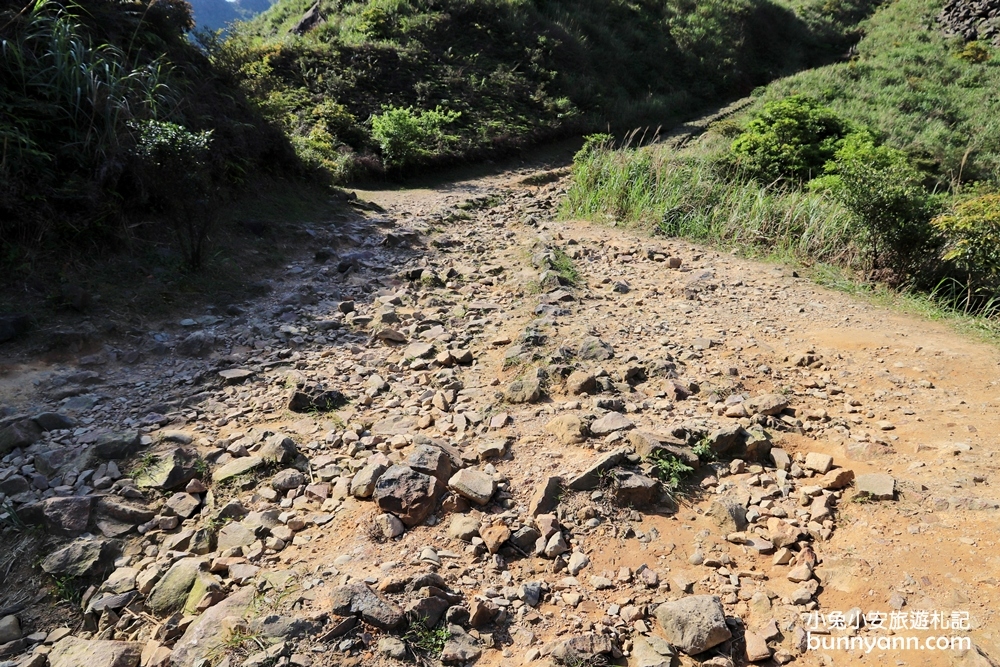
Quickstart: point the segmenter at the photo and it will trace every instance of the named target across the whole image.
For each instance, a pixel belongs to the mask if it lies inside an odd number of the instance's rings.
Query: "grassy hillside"
[[[0,254],[6,280],[27,272],[38,253],[58,253],[64,262],[72,248],[82,249],[91,256],[157,229],[153,222],[165,222],[175,233],[190,264],[198,264],[203,231],[228,192],[266,166],[291,169],[297,164],[285,138],[265,120],[227,75],[215,67],[187,38],[192,25],[190,6],[181,0],[134,1],[92,0],[82,4],[61,0],[38,0],[28,3],[0,0],[0,139]]]
[[[577,158],[566,214],[649,225],[654,232],[709,241],[753,254],[793,256],[807,262],[819,260],[861,271],[869,278],[930,290],[964,310],[994,313],[1000,288],[1000,136],[997,117],[1000,66],[994,46],[944,37],[934,19],[942,7],[938,0],[898,0],[881,8],[862,27],[866,33],[850,61],[820,67],[781,79],[760,90],[744,118],[719,122],[697,141],[679,150],[660,145],[616,148],[608,138],[594,138]]]
[[[856,56],[850,62],[831,65],[791,76],[768,87],[757,108],[768,101],[796,93],[810,94],[846,117],[872,129],[889,143],[906,151],[944,187],[956,181],[995,179],[1000,168],[1000,59],[996,47],[977,42],[967,45],[957,38],[945,37],[935,20],[943,3],[939,0],[897,0],[875,14],[865,25],[866,37],[858,44]]]
[[[355,174],[479,156],[574,131],[627,128],[640,123],[667,124],[711,102],[742,95],[780,75],[826,61],[847,49],[853,38],[853,26],[871,7],[865,0],[803,0],[782,4],[768,0],[381,0],[320,1],[314,14],[311,0],[280,0],[267,12],[241,27],[215,54],[216,60],[239,72],[245,88],[268,116],[283,123],[302,156],[346,179]]]

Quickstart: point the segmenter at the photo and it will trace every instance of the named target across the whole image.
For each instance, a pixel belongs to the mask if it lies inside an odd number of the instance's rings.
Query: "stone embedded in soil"
[[[496,481],[488,475],[478,470],[471,468],[465,468],[451,477],[448,483],[449,488],[465,498],[474,502],[479,505],[486,505],[496,490]]]
[[[655,614],[668,642],[688,655],[697,655],[731,638],[732,634],[726,623],[724,610],[719,597],[710,595],[688,596],[677,600],[664,603],[656,608]]]
[[[513,404],[534,403],[542,399],[543,393],[540,382],[537,378],[526,378],[511,382],[506,389],[504,393],[504,397],[507,402]]]
[[[407,526],[412,527],[420,524],[430,514],[437,502],[437,495],[440,484],[436,479],[402,465],[393,465],[378,478],[373,496],[380,509],[396,516]]]
[[[855,480],[855,488],[859,494],[865,494],[875,500],[891,500],[895,497],[896,483],[894,478],[890,475],[883,473],[870,473],[857,476]]]
[[[138,667],[143,645],[137,642],[132,642],[97,640],[86,640],[71,636],[62,639],[53,646],[48,656],[50,667]]]
[[[383,630],[392,630],[400,626],[404,620],[404,613],[394,604],[386,600],[373,591],[370,587],[363,583],[353,583],[335,588],[331,595],[331,612],[342,616],[351,615],[360,617],[363,621]]]
[[[563,444],[575,444],[585,442],[587,438],[587,427],[579,417],[573,414],[564,414],[556,417],[549,421],[545,426],[545,430],[553,435]]]
[[[590,424],[590,431],[597,436],[602,436],[616,431],[627,430],[633,428],[634,423],[623,415],[617,412],[610,412]]]

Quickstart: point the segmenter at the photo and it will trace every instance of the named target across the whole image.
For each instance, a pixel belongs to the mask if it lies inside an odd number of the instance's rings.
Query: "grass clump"
[[[411,624],[403,639],[413,650],[434,657],[439,656],[451,635],[446,627],[439,627],[431,628],[426,625],[426,619]]]

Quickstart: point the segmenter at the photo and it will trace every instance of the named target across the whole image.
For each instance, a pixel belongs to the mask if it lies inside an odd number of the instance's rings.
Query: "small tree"
[[[882,145],[876,145],[868,133],[856,133],[847,138],[826,170],[831,174],[822,181],[854,216],[869,251],[869,265],[872,270],[888,268],[904,272],[911,270],[916,253],[926,249],[933,236],[933,231],[928,223],[936,206],[936,201],[922,185],[923,178],[901,151]]]
[[[201,267],[204,245],[215,217],[209,199],[211,192],[211,178],[209,170],[209,152],[212,131],[192,132],[179,125],[167,122],[149,120],[134,124],[137,136],[134,154],[137,159],[140,182],[153,203],[170,218],[181,251],[190,268],[197,269]]]
[[[946,242],[942,259],[954,262],[956,266],[967,274],[970,300],[975,291],[995,290],[1000,282],[1000,194],[993,193],[973,198],[957,203],[952,212],[938,216],[932,222],[933,226],[944,235]]]

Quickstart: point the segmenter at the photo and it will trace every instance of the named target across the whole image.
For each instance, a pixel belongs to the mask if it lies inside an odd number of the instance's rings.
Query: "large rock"
[[[751,414],[758,414],[770,416],[778,415],[789,405],[789,401],[786,396],[779,394],[764,394],[745,401],[744,405]]]
[[[658,481],[647,476],[629,471],[618,470],[613,473],[614,479],[612,486],[616,503],[623,506],[641,509],[656,503],[660,494],[660,485]]]
[[[143,645],[137,642],[107,641],[103,640],[85,640],[72,636],[67,636],[55,643],[49,655],[49,667],[138,667]]]
[[[633,645],[629,667],[671,667],[673,658],[677,655],[669,643],[654,635],[647,638],[641,635],[634,635],[633,640]]]
[[[41,566],[44,571],[55,576],[84,577],[95,576],[100,573],[104,564],[112,562],[117,552],[114,543],[101,539],[90,539],[80,538],[67,545],[47,555],[42,562]]]
[[[700,461],[697,455],[693,453],[684,440],[676,437],[636,430],[631,430],[628,435],[628,441],[637,455],[645,459],[660,453],[673,456],[694,469],[699,469]]]
[[[381,475],[376,483],[376,487],[373,495],[377,504],[381,510],[395,515],[406,525],[412,527],[420,524],[434,509],[440,484],[436,479],[402,465],[394,465]]]
[[[357,498],[370,498],[374,492],[376,483],[379,478],[391,465],[389,461],[384,455],[378,454],[374,456],[370,457],[367,463],[354,477],[351,481],[350,494]]]
[[[731,633],[726,623],[724,611],[720,600],[717,596],[702,595],[686,597],[662,604],[656,609],[655,614],[668,642],[686,654],[695,655],[703,652],[731,638]]]
[[[213,481],[218,482],[222,482],[239,476],[249,472],[261,466],[265,463],[264,459],[259,456],[249,456],[234,459],[221,466],[214,471],[212,477]]]
[[[740,503],[731,498],[725,497],[721,497],[713,500],[706,514],[713,519],[720,527],[724,533],[731,533],[745,530],[748,524],[746,517],[746,508]]]
[[[38,441],[41,437],[41,430],[35,422],[28,420],[24,420],[10,425],[0,430],[0,457],[5,456],[11,451],[17,448],[26,448]]]
[[[558,505],[563,486],[565,482],[563,478],[559,476],[549,476],[541,483],[536,488],[529,503],[529,513],[532,517],[541,514],[547,514],[553,512]]]
[[[505,400],[512,404],[534,403],[542,399],[543,393],[540,381],[536,378],[526,378],[524,379],[516,380],[509,384],[505,391],[504,396]]]
[[[545,426],[545,430],[553,435],[563,444],[575,444],[585,442],[587,438],[587,427],[579,417],[573,414],[564,414],[556,417],[549,421]]]
[[[154,614],[165,615],[182,608],[186,601],[197,576],[201,565],[201,559],[195,558],[182,558],[174,563],[152,590],[146,601],[147,606]]]
[[[895,496],[895,481],[892,476],[884,473],[871,473],[860,475],[856,477],[855,482],[856,489],[859,494],[864,494],[875,500],[892,500]]]
[[[0,315],[0,343],[13,339],[27,331],[30,327],[30,319],[27,315],[21,314],[9,314],[7,315]]]
[[[588,664],[601,657],[613,653],[615,646],[607,635],[585,634],[564,640],[554,645],[549,655],[558,662],[565,665],[575,665]]]
[[[55,535],[70,536],[75,536],[85,532],[89,523],[90,515],[94,499],[93,496],[68,496],[48,498],[32,508],[21,511],[25,521],[29,523],[43,523],[47,531]]]
[[[404,614],[396,605],[382,598],[365,584],[359,582],[338,587],[332,592],[331,599],[332,605],[331,612],[343,616],[357,616],[367,623],[383,630],[394,630],[404,622]]]
[[[486,505],[496,490],[496,482],[492,477],[481,471],[471,468],[466,468],[453,475],[448,483],[449,488],[461,496],[480,505]]]
[[[93,449],[97,456],[104,460],[121,459],[128,457],[136,453],[140,447],[140,434],[136,429],[119,432],[111,432],[102,434],[96,439]]]
[[[182,486],[192,479],[195,475],[193,464],[193,457],[180,448],[175,448],[159,455],[134,478],[137,485],[142,488],[157,488],[169,490]]]
[[[616,431],[627,430],[633,428],[633,422],[618,412],[610,412],[590,424],[590,431],[596,436],[601,436],[609,434]]]
[[[587,392],[592,392],[596,386],[596,378],[590,373],[578,370],[570,374],[565,383],[566,392],[573,395],[577,395]]]
[[[183,492],[179,492],[172,495],[166,502],[166,507],[170,509],[176,515],[185,519],[189,518],[197,511],[200,504],[200,499],[193,494]]]
[[[0,644],[5,644],[20,639],[22,635],[19,619],[13,615],[0,617]]]
[[[456,625],[448,625],[449,637],[446,641],[441,654],[441,661],[445,664],[468,664],[477,661],[482,655],[482,648],[475,639],[460,626]]]
[[[292,438],[279,434],[270,437],[261,447],[257,453],[257,455],[262,461],[272,463],[287,463],[293,461],[297,456],[297,446]]]
[[[708,443],[711,450],[715,455],[720,455],[733,452],[739,452],[742,448],[746,436],[746,432],[739,424],[726,426],[711,433],[708,437]]]
[[[249,609],[254,597],[254,587],[248,586],[237,591],[221,602],[211,607],[193,622],[174,646],[171,656],[172,667],[194,667],[207,658],[218,655],[229,637],[223,629],[222,620],[228,617],[242,619]]]
[[[623,448],[619,448],[611,452],[604,454],[596,459],[589,467],[568,482],[568,488],[578,491],[596,489],[600,484],[602,475],[616,466],[624,459],[627,451]]]
[[[305,484],[306,479],[302,472],[292,468],[288,468],[277,472],[271,481],[271,485],[276,491],[283,492],[295,489]]]
[[[217,548],[221,551],[233,548],[252,545],[256,539],[254,531],[241,523],[237,522],[229,522],[219,530],[217,541]]]
[[[33,417],[33,421],[44,431],[63,430],[71,429],[77,426],[77,421],[71,417],[59,413],[51,412],[44,412]]]
[[[588,337],[582,340],[577,352],[577,356],[582,360],[605,361],[613,358],[615,353],[613,347],[609,344],[596,337]]]
[[[453,468],[451,457],[441,447],[434,445],[417,445],[406,461],[406,465],[417,471],[435,478],[442,484],[446,484],[452,474]]]

